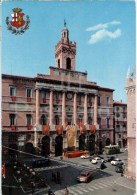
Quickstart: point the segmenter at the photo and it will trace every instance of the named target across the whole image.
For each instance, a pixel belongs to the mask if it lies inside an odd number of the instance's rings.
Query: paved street
[[[92,194],[97,195],[101,194],[102,195],[107,195],[105,194],[114,195],[112,194],[119,195],[134,195],[135,193],[135,182],[127,180],[125,177],[121,177],[121,174],[115,172],[115,166],[112,166],[108,161],[106,164],[107,168],[103,170],[98,170],[96,169],[96,165],[94,165],[88,160],[90,159],[81,159],[80,157],[76,158],[64,158],[61,161],[59,157],[52,157],[52,163],[50,167],[46,167],[40,168],[35,169],[41,176],[45,178],[48,184],[56,195],[63,195],[65,186],[67,186],[71,195],[90,195]],[[93,179],[91,180],[87,183],[79,183],[75,180],[82,170],[90,170],[92,173]],[[61,178],[61,183],[59,184],[55,183],[52,179],[52,173],[58,173],[56,172],[60,172]],[[17,191],[20,194],[24,194],[23,191],[22,186],[18,188],[17,187],[15,180],[12,184],[14,187],[12,190],[12,194],[15,195]],[[125,150],[124,153],[119,154],[118,157],[121,158],[126,164],[127,158],[127,153]],[[42,195],[47,194],[45,189],[45,191],[37,192],[33,193],[36,194]],[[4,187],[3,194],[3,195],[7,195],[9,194],[6,187]],[[30,194],[32,193],[28,193],[26,194]]]

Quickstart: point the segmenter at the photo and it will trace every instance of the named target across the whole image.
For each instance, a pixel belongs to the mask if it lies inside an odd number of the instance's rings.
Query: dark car
[[[96,166],[96,169],[104,169],[108,167],[103,163],[105,162],[98,162]]]
[[[27,160],[24,162],[24,163],[29,166],[33,166],[31,167],[36,168],[50,166],[51,162],[52,161],[48,158],[35,158]]]
[[[119,165],[116,165],[115,171],[118,173],[123,173],[124,169],[122,165],[118,164]]]
[[[115,160],[115,156],[107,156],[105,160],[107,162],[112,162],[110,161]]]

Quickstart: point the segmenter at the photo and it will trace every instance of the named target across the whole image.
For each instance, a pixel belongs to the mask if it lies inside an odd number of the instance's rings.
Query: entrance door
[[[85,150],[86,148],[85,139],[85,135],[83,134],[82,133],[79,137],[79,150]]]
[[[111,143],[109,138],[107,138],[106,141],[106,146],[110,145],[110,143]]]
[[[61,135],[57,135],[55,139],[55,156],[62,156],[63,150],[63,137]]]
[[[89,137],[89,150],[91,154],[94,154],[95,152],[95,135],[93,134],[92,133]]]
[[[46,135],[46,137],[45,135],[42,139],[42,147],[41,150],[42,148],[41,155],[46,157],[46,156],[50,155],[50,137]]]
[[[32,143],[31,142],[27,142],[29,143],[26,143],[25,147],[25,151],[26,153],[35,154],[35,149]]]

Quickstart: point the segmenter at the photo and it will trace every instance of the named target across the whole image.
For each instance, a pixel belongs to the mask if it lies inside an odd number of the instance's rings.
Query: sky
[[[59,2],[55,1],[51,2],[6,2],[2,2],[2,64],[1,73],[8,74],[35,77],[38,73],[45,74],[49,74],[49,66],[55,66],[55,55],[54,57],[55,46],[61,38],[61,31],[64,25],[64,20],[65,18],[69,32],[69,37],[71,41],[76,41],[77,45],[76,64],[76,70],[84,72],[87,71],[88,75],[88,81],[96,82],[99,86],[111,88],[115,90],[113,99],[117,101],[122,100],[126,103],[126,95],[125,91],[126,79],[126,75],[129,67],[132,69],[135,65],[135,28],[135,1],[93,1],[89,0],[85,1],[64,2]],[[9,17],[10,22],[12,20],[11,15],[13,13],[12,9],[17,7],[22,9],[24,14],[24,20],[26,20],[26,15],[29,15],[30,21],[30,27],[21,35],[12,34],[11,31],[7,30],[6,17]]]

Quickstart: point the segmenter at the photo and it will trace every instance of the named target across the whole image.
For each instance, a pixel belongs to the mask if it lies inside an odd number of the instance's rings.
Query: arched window
[[[40,120],[41,124],[42,125],[46,125],[47,124],[47,120],[45,115],[43,114],[41,117],[41,122]]]
[[[58,59],[58,68],[60,68],[60,59]]]
[[[71,70],[71,60],[72,59],[68,58],[66,60],[66,68],[69,70]]]
[[[55,117],[55,124],[58,125],[59,125],[59,116],[57,114]]]

